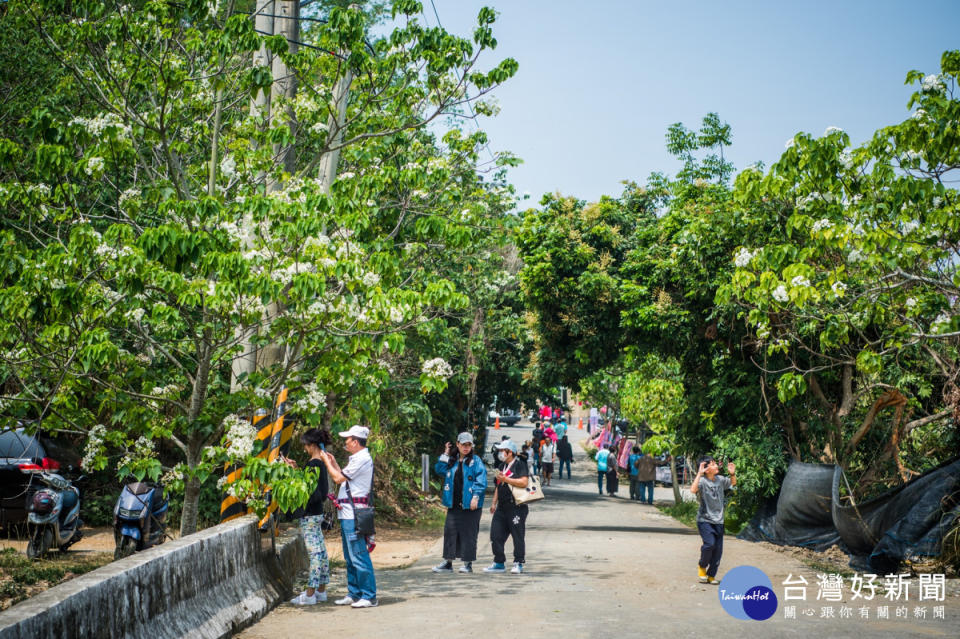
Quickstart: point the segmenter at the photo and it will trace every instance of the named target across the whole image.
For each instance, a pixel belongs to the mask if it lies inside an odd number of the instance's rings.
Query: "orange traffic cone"
[[[500,429],[500,419],[498,415],[495,420],[495,424],[494,429]]]
[[[579,417],[577,429],[583,430],[583,419]]]

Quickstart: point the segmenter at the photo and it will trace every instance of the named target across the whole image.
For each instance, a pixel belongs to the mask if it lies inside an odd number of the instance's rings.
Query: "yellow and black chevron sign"
[[[254,428],[259,426],[253,450],[254,456],[274,461],[282,454],[286,456],[288,454],[293,433],[293,422],[285,423],[284,415],[286,414],[288,389],[283,388],[278,396],[272,418],[268,420],[268,414],[263,410],[252,418]],[[224,494],[221,504],[221,523],[246,514],[250,512],[245,503],[235,497]],[[264,493],[268,506],[267,513],[259,525],[264,526],[277,508],[276,503],[271,500],[269,487],[264,487]],[[224,469],[227,484],[234,482],[243,466],[227,464]]]

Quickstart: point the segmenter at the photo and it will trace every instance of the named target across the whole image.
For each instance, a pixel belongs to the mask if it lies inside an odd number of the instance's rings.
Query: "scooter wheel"
[[[137,542],[134,538],[127,536],[123,536],[120,541],[120,543],[115,550],[115,559],[120,559],[133,554],[137,548]]]
[[[28,543],[26,552],[29,559],[33,559],[45,555],[50,549],[53,543],[53,531],[49,528],[45,528],[40,531],[36,531],[31,537]]]

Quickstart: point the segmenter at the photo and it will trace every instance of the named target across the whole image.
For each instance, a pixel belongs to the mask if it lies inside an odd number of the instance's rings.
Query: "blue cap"
[[[516,455],[518,451],[516,444],[512,440],[508,439],[503,441],[496,445],[497,450],[509,450]]]

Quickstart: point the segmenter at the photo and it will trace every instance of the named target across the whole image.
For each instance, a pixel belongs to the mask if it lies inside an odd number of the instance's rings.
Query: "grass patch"
[[[61,553],[54,552],[45,558],[30,560],[22,553],[12,548],[0,549],[0,610],[4,610],[14,604],[78,575],[91,571],[112,561],[112,553],[94,553],[81,556],[71,552]]]
[[[683,501],[678,504],[658,504],[657,507],[660,511],[672,517],[687,526],[692,528],[696,528],[696,517],[698,509],[698,502],[694,501]]]
[[[425,503],[421,507],[415,514],[400,518],[396,520],[397,525],[402,527],[428,531],[435,531],[443,529],[446,515],[446,509],[438,502],[436,503]]]
[[[811,560],[800,557],[800,561],[812,569],[817,573],[830,574],[839,574],[845,578],[850,578],[858,573],[848,567],[840,567],[833,563],[826,562],[815,560]]]

